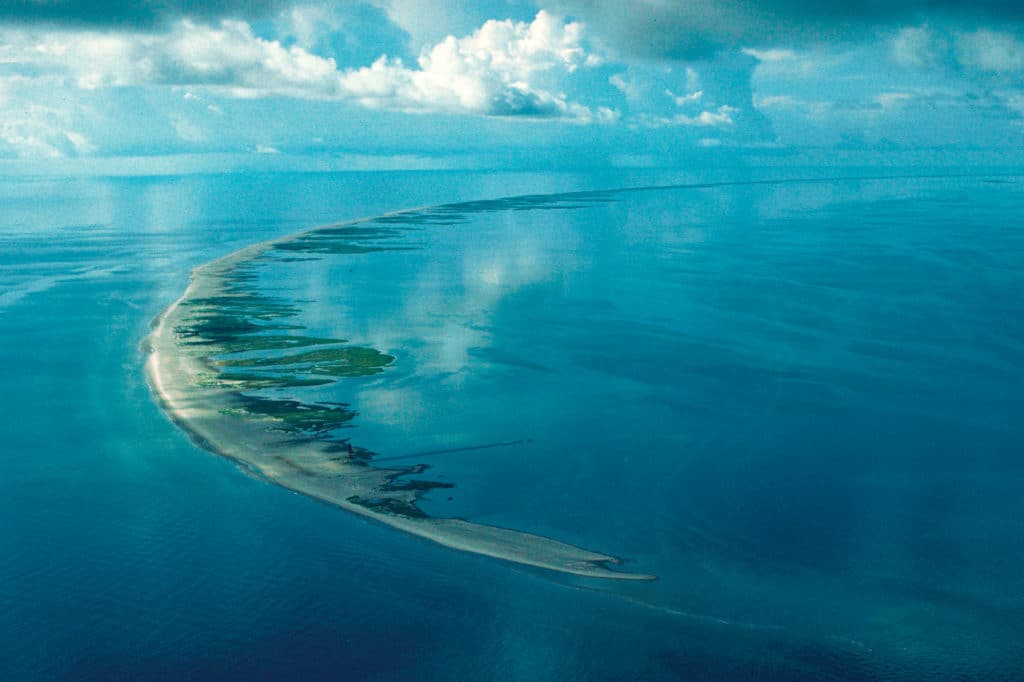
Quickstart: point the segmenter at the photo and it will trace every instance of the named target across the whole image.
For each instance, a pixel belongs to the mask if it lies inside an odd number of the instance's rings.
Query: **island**
[[[257,285],[258,269],[269,260],[373,252],[406,220],[443,220],[453,211],[416,209],[375,219],[318,228],[273,241],[252,245],[194,269],[188,289],[156,319],[144,345],[147,375],[154,394],[165,412],[203,448],[231,460],[262,479],[450,548],[549,570],[591,578],[649,581],[655,576],[616,570],[617,558],[530,533],[452,518],[430,517],[417,506],[417,500],[429,490],[451,484],[404,478],[424,471],[426,466],[380,467],[372,464],[377,455],[336,434],[356,416],[353,410],[341,403],[310,402],[267,395],[267,389],[324,385],[349,377],[366,376],[385,371],[395,358],[373,348],[351,345],[346,340],[311,336],[296,320],[297,304],[262,293]]]

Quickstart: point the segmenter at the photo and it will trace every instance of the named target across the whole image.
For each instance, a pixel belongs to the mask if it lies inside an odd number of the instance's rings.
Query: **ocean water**
[[[1024,178],[997,174],[800,181],[763,171],[739,177],[660,172],[609,175],[424,173],[192,176],[122,179],[17,179],[0,185],[0,361],[5,379],[0,426],[0,674],[5,679],[863,679],[1015,678],[1024,675],[1024,461],[1024,297]],[[346,402],[359,412],[344,436],[386,458],[431,465],[422,477],[454,484],[426,495],[425,512],[533,532],[620,557],[625,569],[658,575],[655,583],[626,584],[569,577],[445,549],[273,486],[198,448],[159,411],[146,386],[139,347],[151,319],[185,290],[189,269],[246,245],[329,223],[441,203],[450,207],[367,224],[390,227],[386,249],[270,264],[260,270],[261,289],[300,304],[303,326],[392,354],[396,361],[381,374],[297,392],[302,399]]]

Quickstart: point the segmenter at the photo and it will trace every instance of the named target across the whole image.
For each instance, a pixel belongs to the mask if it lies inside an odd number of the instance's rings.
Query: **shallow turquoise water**
[[[243,245],[323,223],[408,207],[492,197],[692,181],[685,173],[616,177],[410,173],[15,182],[0,193],[0,360],[5,370],[0,529],[0,670],[9,678],[311,677],[353,679],[672,679],[694,675],[719,678],[1010,676],[1022,670],[1024,536],[1020,534],[1024,388],[1024,231],[1024,186],[1015,178],[974,177],[738,185],[621,192],[453,207],[442,221],[409,219],[389,244],[414,248],[267,265],[261,286],[303,303],[303,324],[397,356],[387,373],[300,394],[351,403],[360,415],[345,435],[385,457],[427,453],[428,476],[457,486],[432,492],[423,509],[540,533],[626,558],[629,568],[659,575],[655,584],[624,586],[570,579],[444,550],[259,482],[191,445],[152,405],[136,348],[152,317],[184,290],[188,269]],[[462,448],[511,441],[516,445],[476,450]]]

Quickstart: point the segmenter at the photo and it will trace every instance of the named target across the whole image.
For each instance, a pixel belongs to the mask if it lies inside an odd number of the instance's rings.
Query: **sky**
[[[59,166],[103,167],[118,159],[199,163],[205,158],[272,160],[280,164],[320,159],[329,167],[451,167],[668,166],[708,159],[908,158],[1024,160],[1024,5],[1017,0],[635,0],[488,0],[435,3],[422,0],[353,0],[329,3],[294,0],[142,0],[6,0],[0,8],[0,160],[7,168]]]

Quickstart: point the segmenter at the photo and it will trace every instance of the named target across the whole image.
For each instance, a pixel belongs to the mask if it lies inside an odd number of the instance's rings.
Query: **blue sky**
[[[664,165],[733,155],[780,159],[837,156],[960,159],[976,155],[1019,163],[1024,140],[1024,8],[1007,0],[888,0],[811,1],[669,0],[508,0],[432,3],[415,0],[373,0],[330,3],[277,0],[102,2],[96,0],[12,0],[0,7],[0,160],[12,165],[107,164],[113,159],[271,159],[320,159],[339,167],[509,167],[574,165]]]

